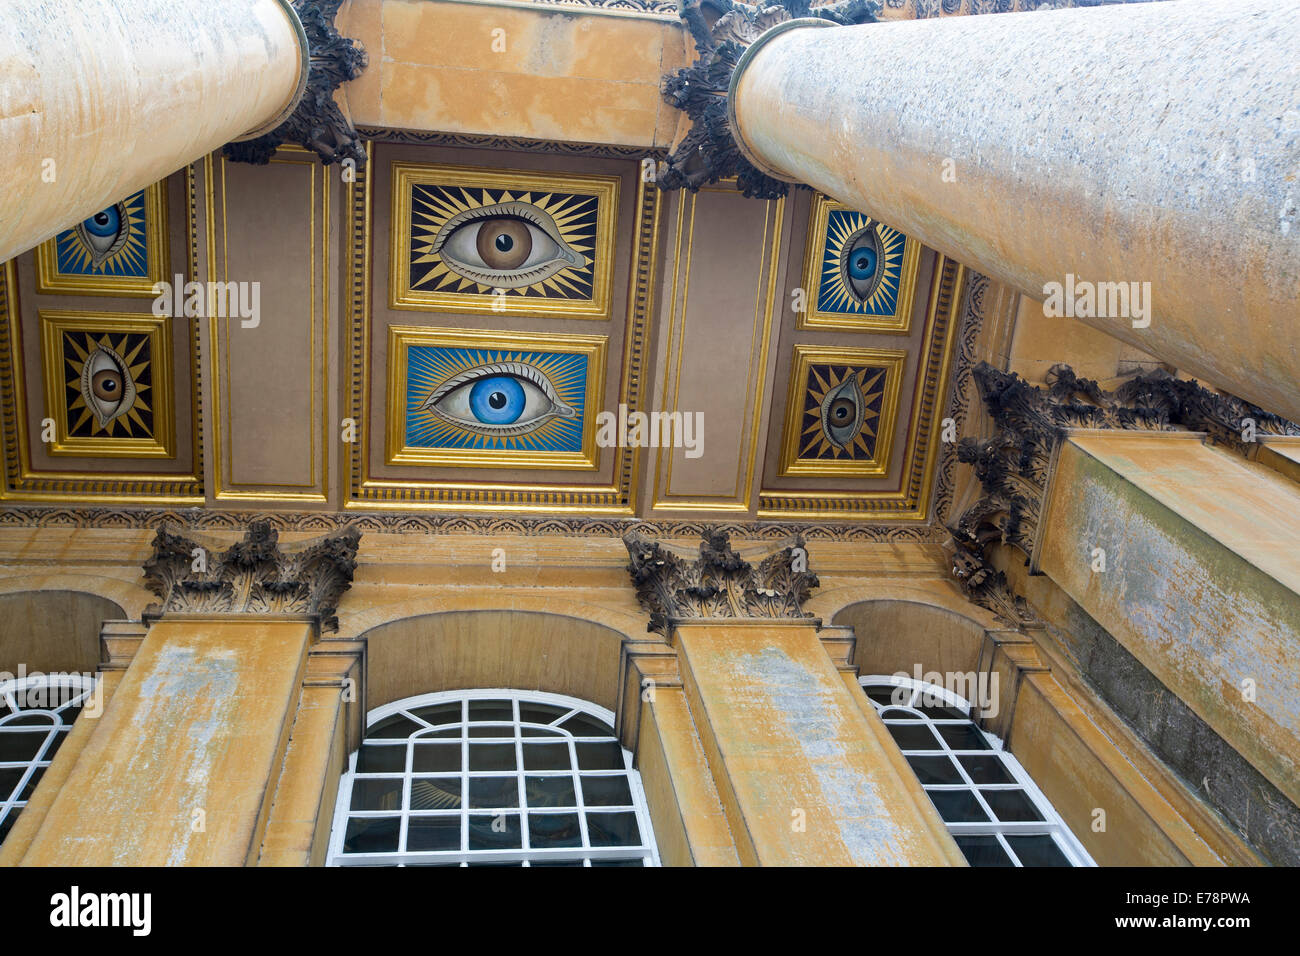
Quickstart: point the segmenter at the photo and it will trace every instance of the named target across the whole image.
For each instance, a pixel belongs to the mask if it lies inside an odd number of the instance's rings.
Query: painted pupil
[[[511,424],[517,421],[523,413],[526,404],[524,390],[520,382],[510,376],[490,376],[479,381],[472,386],[469,401],[471,410],[477,420],[485,424]]]
[[[476,243],[478,253],[487,268],[497,270],[511,270],[519,267],[529,258],[533,244],[527,225],[519,219],[500,217],[485,220],[479,227]]]
[[[853,402],[849,399],[839,399],[832,404],[830,412],[832,418],[838,422],[842,422],[851,420],[856,410]]]
[[[120,373],[114,370],[101,370],[92,377],[92,389],[95,395],[103,400],[114,401],[121,397],[122,385],[122,377]]]
[[[849,262],[849,271],[852,278],[859,280],[869,279],[874,273],[876,269],[876,254],[874,250],[869,248],[856,250],[851,254]]]
[[[88,232],[101,237],[114,236],[119,230],[119,215],[116,207],[111,207],[96,214],[85,221],[84,226]]]

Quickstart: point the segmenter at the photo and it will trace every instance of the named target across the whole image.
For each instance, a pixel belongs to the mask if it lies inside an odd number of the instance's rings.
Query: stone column
[[[1005,591],[1005,579],[983,561],[983,546],[994,541],[1013,545],[1028,554],[1030,571],[1044,573],[1130,654],[1292,802],[1300,803],[1300,680],[1292,663],[1300,653],[1300,575],[1294,553],[1300,537],[1300,485],[1259,459],[1272,447],[1291,447],[1300,428],[1165,374],[1142,375],[1111,394],[1057,366],[1049,389],[1039,389],[985,365],[975,369],[978,384],[999,432],[988,440],[964,440],[958,457],[974,466],[987,494],[955,524],[956,572],[973,599],[1013,620],[1026,609]]]
[[[354,531],[280,550],[273,530],[258,522],[244,541],[223,551],[161,530],[146,570],[147,583],[163,600],[145,614],[152,624],[99,718],[92,721],[83,744],[51,767],[49,805],[18,864],[23,865],[250,865],[260,862],[304,864],[321,858],[342,758],[349,744],[339,705],[341,676],[356,671],[312,657],[320,629],[332,625],[335,602],[350,583],[358,537]],[[360,731],[360,703],[352,706],[353,746]]]
[[[261,138],[275,130],[298,139],[320,138],[323,114],[338,113],[330,96],[335,85],[359,72],[365,55],[340,38],[329,23],[341,0],[130,0],[15,0],[5,6],[0,42],[0,250],[2,262],[235,139]],[[315,111],[316,123],[301,123],[303,110]]]
[[[642,604],[651,612],[651,628],[666,634],[677,651],[683,695],[713,786],[733,838],[736,855],[742,865],[965,865],[964,859],[894,742],[855,682],[841,673],[817,636],[819,623],[799,607],[818,580],[808,570],[802,542],[749,559],[733,550],[724,532],[707,538],[695,558],[672,546],[629,533],[625,538],[632,560],[629,567]],[[690,823],[701,833],[706,821],[684,821],[690,841]]]
[[[810,11],[818,20],[794,20],[778,7],[755,14],[736,7],[712,25],[692,24],[701,62],[667,81],[668,100],[692,113],[695,138],[669,160],[693,187],[691,161],[740,175],[760,196],[790,180],[810,185],[1035,298],[1047,298],[1056,282],[1070,300],[1063,312],[1281,415],[1300,419],[1300,345],[1294,333],[1300,290],[1300,186],[1300,72],[1294,67],[1300,24],[1292,5],[1271,0],[1174,0],[1097,8],[842,26],[873,17],[849,1]],[[1141,310],[1106,283],[1138,284]],[[737,62],[723,40],[749,45]],[[1102,301],[1085,302],[1082,284],[1093,284]]]

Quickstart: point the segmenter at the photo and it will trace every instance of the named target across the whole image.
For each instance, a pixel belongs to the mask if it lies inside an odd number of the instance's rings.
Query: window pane
[[[397,851],[400,832],[400,817],[364,818],[353,817],[348,820],[344,841],[344,850],[351,853],[388,852]]]
[[[613,737],[613,728],[601,721],[589,715],[578,713],[559,725],[575,736],[582,737]]]
[[[408,823],[407,849],[413,851],[429,851],[460,850],[461,823],[459,815],[445,815],[430,817],[412,817]]]
[[[516,776],[508,777],[478,777],[469,779],[469,808],[476,809],[516,808],[518,804],[518,782]]]
[[[572,766],[567,742],[539,744],[528,743],[523,746],[525,770],[568,770]]]
[[[570,711],[571,708],[565,708],[545,703],[530,701],[519,701],[519,707],[520,721],[527,723],[549,724]]]
[[[622,770],[626,768],[621,747],[615,740],[605,743],[580,743],[576,744],[579,767],[585,770],[615,769]]]
[[[462,748],[460,743],[425,743],[417,741],[413,746],[412,769],[414,773],[459,772],[462,768]]]
[[[362,747],[358,755],[357,773],[400,772],[405,770],[407,746],[403,743],[399,745],[383,745],[369,744]]]
[[[516,766],[515,746],[511,744],[470,744],[469,749],[469,770],[476,771],[514,770]]]
[[[434,725],[439,725],[459,723],[462,718],[462,702],[449,702],[413,709],[411,713],[427,723]]]
[[[531,847],[537,848],[572,847],[581,846],[581,833],[578,815],[574,813],[534,813],[529,815],[529,835]]]
[[[972,867],[1015,867],[1013,862],[994,836],[956,836],[955,841]]]
[[[496,849],[514,849],[522,846],[519,814],[515,813],[493,815],[471,814],[469,818],[468,846],[469,850]]]
[[[999,756],[991,755],[963,755],[958,758],[973,781],[978,784],[1011,784],[1016,782]]]
[[[407,738],[423,727],[401,714],[394,714],[380,721],[375,725],[367,729],[366,738],[388,739]]]
[[[471,722],[513,722],[513,709],[510,700],[472,700],[469,704],[469,718]]]
[[[1001,821],[1034,821],[1043,820],[1042,816],[1023,790],[992,790],[982,789],[980,793]]]
[[[908,755],[906,759],[922,784],[960,784],[964,783],[957,769],[950,758],[943,755],[926,756]]]
[[[576,800],[572,776],[564,775],[562,776],[528,776],[525,782],[525,795],[528,806],[534,808],[563,807],[576,806]]]
[[[1055,840],[1050,835],[1007,835],[1006,840],[1016,854],[1023,866],[1045,866],[1062,867],[1071,865],[1068,859],[1060,849]]]
[[[889,724],[888,729],[902,750],[941,750],[941,745],[926,725],[903,725]]]
[[[629,806],[632,802],[632,796],[626,777],[621,775],[615,776],[582,776],[583,801],[588,806]]]
[[[410,810],[457,810],[462,804],[462,777],[452,778],[418,778],[411,781]]]
[[[383,810],[396,811],[402,809],[402,778],[379,778],[377,779],[358,779],[353,787],[351,809],[356,810]]]
[[[991,747],[984,735],[971,723],[957,725],[938,725],[936,729],[953,750],[990,750]]]
[[[948,791],[926,790],[944,822],[984,822],[988,820],[988,816],[981,807],[971,791],[967,790]]]
[[[638,828],[635,814],[630,812],[621,813],[589,813],[587,817],[590,845],[594,847],[638,845],[640,841],[640,832]]]

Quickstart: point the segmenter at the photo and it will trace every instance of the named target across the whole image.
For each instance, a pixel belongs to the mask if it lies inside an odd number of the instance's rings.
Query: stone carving
[[[334,101],[334,92],[342,83],[357,78],[369,63],[367,53],[356,41],[340,35],[333,21],[343,0],[294,0],[293,4],[306,33],[310,55],[310,70],[305,91],[295,110],[285,122],[267,134],[255,139],[227,144],[224,148],[225,157],[233,161],[266,165],[278,147],[287,142],[296,143],[316,153],[325,165],[351,159],[358,167],[366,162],[365,150],[360,137]]]
[[[267,521],[253,521],[243,540],[223,550],[173,532],[165,524],[158,529],[153,543],[154,551],[143,567],[146,586],[162,600],[146,609],[146,614],[161,615],[171,612],[243,613],[286,613],[318,615],[324,631],[338,630],[336,611],[339,598],[351,585],[360,532],[353,528],[281,549],[277,533]]]
[[[1045,388],[1030,385],[1014,373],[1002,372],[983,361],[972,370],[980,394],[997,430],[989,439],[963,438],[957,448],[957,460],[972,466],[985,494],[951,525],[955,550],[953,573],[974,602],[1014,622],[1024,602],[1010,597],[1004,577],[985,562],[984,548],[995,541],[1012,545],[1031,556],[1046,484],[1055,450],[1069,428],[1165,431],[1177,429],[1206,432],[1210,441],[1248,456],[1254,446],[1246,435],[1300,435],[1300,426],[1241,400],[1208,390],[1194,381],[1179,379],[1162,370],[1136,375],[1114,391],[1104,391],[1095,380],[1079,378],[1069,366],[1055,365],[1048,371]]]
[[[786,194],[789,185],[765,175],[741,155],[733,138],[727,114],[727,93],[732,75],[744,50],[769,28],[788,20],[812,16],[843,25],[874,22],[881,8],[878,0],[844,0],[811,9],[809,0],[778,0],[771,6],[752,5],[734,0],[682,0],[680,16],[695,42],[697,62],[664,77],[662,91],[665,101],[688,114],[693,126],[660,168],[658,184],[664,190],[684,188],[694,190],[734,175],[745,196],[772,200]]]
[[[807,570],[807,556],[802,536],[794,535],[785,547],[766,556],[756,567],[735,552],[725,531],[713,530],[704,535],[697,558],[684,557],[680,551],[630,530],[622,537],[631,559],[628,567],[641,605],[652,613],[647,630],[667,635],[675,624],[683,621],[724,618],[745,619],[811,619],[812,615],[802,611],[802,604],[819,584],[817,576]]]

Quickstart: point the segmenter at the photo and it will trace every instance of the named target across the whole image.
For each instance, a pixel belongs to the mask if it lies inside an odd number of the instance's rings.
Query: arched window
[[[67,734],[94,687],[93,679],[71,674],[29,676],[0,682],[0,844],[5,839]]]
[[[860,677],[860,683],[971,866],[1093,866],[1093,861],[1019,763],[1004,749],[1000,739],[979,729],[970,716],[972,708],[966,700],[937,685],[896,676]]]
[[[612,730],[613,713],[577,699],[544,693],[494,689],[439,693],[400,700],[370,712],[365,737],[341,783],[329,854],[330,865],[651,866],[658,860],[639,775]]]

